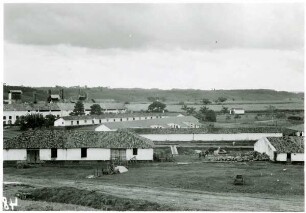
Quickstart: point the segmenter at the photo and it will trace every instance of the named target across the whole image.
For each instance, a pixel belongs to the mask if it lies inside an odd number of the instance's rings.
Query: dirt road
[[[98,191],[104,193],[110,194],[115,196],[133,199],[141,199],[168,205],[174,207],[178,210],[191,210],[214,211],[297,211],[304,212],[304,200],[303,196],[292,196],[288,197],[284,196],[260,195],[229,193],[215,193],[192,190],[186,190],[174,188],[154,187],[155,188],[150,187],[108,184],[101,182],[86,179],[83,181],[78,181],[58,179],[30,179],[19,176],[5,175],[4,177],[4,181],[15,181],[20,182],[38,187],[56,187],[65,186]]]

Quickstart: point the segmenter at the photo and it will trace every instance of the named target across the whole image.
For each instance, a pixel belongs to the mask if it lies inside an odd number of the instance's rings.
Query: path
[[[279,197],[275,197],[271,195],[257,195],[233,193],[218,193],[206,192],[195,190],[188,190],[173,188],[136,186],[126,185],[120,185],[101,183],[96,180],[94,181],[90,180],[78,181],[59,179],[30,179],[19,176],[5,175],[5,181],[16,181],[32,185],[38,187],[58,187],[62,186],[82,188],[90,190],[94,190],[120,197],[127,197],[133,199],[141,199],[168,205],[177,208],[177,210],[227,211],[304,211],[304,200],[303,196],[293,196],[287,197],[283,196]]]

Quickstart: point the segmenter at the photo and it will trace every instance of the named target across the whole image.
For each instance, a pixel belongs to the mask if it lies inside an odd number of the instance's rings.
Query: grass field
[[[230,109],[239,107],[243,108],[247,111],[267,111],[267,108],[271,105],[280,110],[303,110],[304,108],[304,103],[302,102],[287,102],[285,103],[263,103],[257,104],[251,103],[243,104],[239,103],[235,104],[229,104],[223,105]],[[133,104],[127,104],[126,106],[128,110],[135,111],[147,110],[150,103],[135,103]],[[170,112],[183,112],[182,107],[182,105],[172,104],[167,104],[167,105],[166,109]],[[215,111],[219,111],[222,109],[222,105],[208,105],[208,108],[213,110]],[[192,105],[188,105],[188,107],[195,107],[197,111],[199,110],[202,105],[194,105],[190,104]]]
[[[179,165],[175,163],[152,163],[133,165],[128,172],[120,175],[107,176],[103,176],[99,178],[90,180],[85,177],[94,173],[94,169],[100,167],[97,165],[92,165],[76,167],[45,167],[25,169],[4,168],[4,175],[16,175],[28,178],[46,178],[51,179],[55,178],[85,181],[103,182],[121,184],[144,185],[142,186],[156,187],[160,186],[165,187],[171,187],[187,189],[197,189],[207,191],[236,193],[234,192],[247,193],[262,193],[276,195],[291,194],[302,195],[304,191],[304,168],[300,165],[292,165],[276,164],[268,162],[232,163],[206,163],[196,162],[186,165]],[[233,185],[233,179],[237,174],[241,174],[245,176],[247,184],[241,188]],[[196,160],[197,156],[193,158]]]
[[[240,210],[249,211],[302,211],[304,196],[304,169],[303,165],[281,164],[268,162],[220,163],[211,163],[200,161],[196,155],[185,155],[176,157],[175,162],[151,163],[138,163],[130,166],[127,173],[112,175],[105,175],[91,179],[85,178],[95,173],[95,169],[101,168],[101,164],[96,163],[86,164],[78,164],[59,166],[48,166],[25,169],[18,169],[10,167],[4,168],[4,181],[16,181],[35,186],[35,200],[39,203],[35,209],[33,200],[21,201],[22,205],[28,206],[23,210],[56,209],[74,209],[89,208],[102,209],[106,206],[100,206],[94,203],[108,194],[113,196],[109,202],[113,203],[115,199],[119,206],[107,209],[124,209],[127,201],[129,207],[126,209],[145,209],[144,205],[150,204],[152,210],[205,210],[220,211],[229,210],[236,211]],[[12,188],[7,187],[3,189],[5,195],[14,196],[16,192],[32,190],[28,189]],[[233,185],[234,178],[238,173],[244,176],[246,184],[242,186]],[[76,202],[82,194],[89,202]],[[131,202],[126,199],[121,202],[122,197],[136,200]],[[46,208],[39,207],[40,203]],[[73,195],[75,199],[68,198]],[[47,190],[50,194],[43,193]]]

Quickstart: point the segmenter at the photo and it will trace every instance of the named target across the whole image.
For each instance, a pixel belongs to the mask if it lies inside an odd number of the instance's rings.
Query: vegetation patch
[[[96,209],[106,210],[113,211],[157,211],[174,210],[169,207],[152,202],[141,200],[136,200],[125,198],[121,198],[101,193],[94,190],[83,190],[71,187],[66,187],[54,188],[44,187],[46,188],[29,189],[25,190],[21,190],[15,195],[21,199],[26,200],[43,201],[59,203],[73,204],[90,207]]]

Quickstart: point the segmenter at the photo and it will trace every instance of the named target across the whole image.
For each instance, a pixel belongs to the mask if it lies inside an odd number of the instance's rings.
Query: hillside
[[[33,87],[11,86],[5,85],[4,90],[3,98],[7,100],[8,91],[12,89],[21,89],[23,92],[23,101],[29,102],[33,100],[33,92],[36,92],[38,101],[45,101],[47,97],[48,91],[50,89],[52,90],[52,94],[58,94],[60,89],[63,88],[65,99],[73,99],[77,98],[79,91],[87,93],[89,99],[113,99],[117,101],[140,102],[148,102],[148,97],[158,97],[168,102],[199,102],[201,99],[206,98],[211,100],[215,100],[219,97],[222,96],[228,99],[228,102],[238,102],[283,101],[301,101],[304,96],[304,93],[297,93],[282,91],[267,90],[263,89],[249,90],[202,90],[180,89],[165,90],[153,89],[137,89],[139,88],[131,89],[117,88],[113,89],[102,87],[87,88],[81,87],[68,87],[70,88],[62,87]]]

